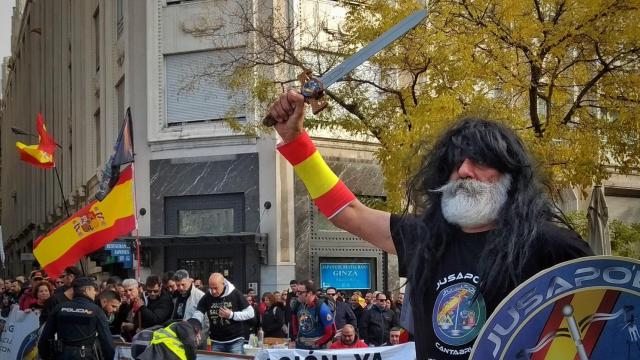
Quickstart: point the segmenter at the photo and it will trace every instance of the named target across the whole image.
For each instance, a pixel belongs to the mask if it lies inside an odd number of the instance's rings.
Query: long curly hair
[[[507,200],[499,213],[495,228],[488,240],[488,244],[479,258],[480,292],[490,296],[510,289],[523,280],[523,268],[541,222],[555,218],[552,203],[544,194],[544,185],[536,174],[534,163],[518,136],[510,129],[498,123],[474,117],[468,117],[460,120],[442,135],[425,157],[423,165],[408,185],[408,204],[416,213],[422,213],[426,234],[422,234],[413,263],[407,264],[415,321],[428,321],[423,304],[433,282],[432,275],[447,248],[448,241],[458,230],[457,226],[449,223],[444,219],[441,209],[442,193],[433,191],[447,183],[451,175],[467,158],[494,168],[501,172],[510,174],[512,178]]]

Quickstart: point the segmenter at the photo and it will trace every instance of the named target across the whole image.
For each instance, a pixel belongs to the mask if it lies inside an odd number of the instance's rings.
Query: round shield
[[[479,334],[470,356],[470,360],[508,359],[537,360],[640,359],[640,261],[628,258],[609,256],[596,256],[582,258],[562,263],[537,274],[513,290],[497,307]]]

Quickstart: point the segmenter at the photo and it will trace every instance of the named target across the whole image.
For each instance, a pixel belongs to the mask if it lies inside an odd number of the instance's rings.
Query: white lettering
[[[628,282],[631,280],[632,274],[630,270],[626,268],[620,267],[614,267],[605,269],[604,274],[604,280],[610,283],[615,284],[623,284]],[[613,274],[614,272],[622,273],[623,277],[620,279],[614,279]]]

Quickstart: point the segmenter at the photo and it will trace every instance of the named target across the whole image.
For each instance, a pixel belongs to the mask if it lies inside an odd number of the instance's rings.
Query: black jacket
[[[136,316],[141,316],[141,327],[146,328],[157,325],[161,325],[171,318],[173,307],[173,302],[171,296],[167,293],[162,292],[157,300],[148,300],[148,304],[140,307]]]
[[[337,329],[340,330],[345,326],[343,325],[349,324],[353,325],[356,330],[358,327],[358,322],[356,317],[351,307],[348,303],[341,301],[337,301],[336,303],[335,322]]]
[[[92,349],[98,343],[102,354],[105,359],[111,359],[115,356],[111,336],[108,326],[106,317],[102,309],[96,305],[87,297],[80,295],[69,301],[57,306],[48,318],[38,343],[39,355],[44,359],[58,359],[77,358],[82,346],[89,350],[83,351],[88,355],[87,359],[98,358]],[[58,334],[58,340],[62,345],[62,353],[54,355],[54,335]]]
[[[45,307],[40,314],[39,321],[41,325],[47,322],[48,317],[58,305],[66,302],[72,300],[66,297],[65,292],[70,287],[64,286],[56,289],[53,294],[45,303]]]
[[[284,314],[284,310],[282,305],[271,305],[265,312],[262,317],[261,324],[265,337],[269,337],[284,338],[285,334],[282,329],[284,322],[285,315]]]
[[[384,310],[374,305],[370,310],[366,310],[363,315],[361,332],[360,335],[363,340],[369,345],[380,346],[388,342],[390,329],[398,324],[398,320],[395,314],[392,310]]]

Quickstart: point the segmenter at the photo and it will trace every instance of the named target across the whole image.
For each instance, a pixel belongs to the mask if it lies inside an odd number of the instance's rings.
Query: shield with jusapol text
[[[471,353],[470,360],[491,360],[496,359],[521,360],[587,360],[612,359],[621,360],[640,359],[640,261],[629,258],[609,256],[595,256],[577,259],[562,263],[539,273],[516,288],[501,302],[480,332]]]

